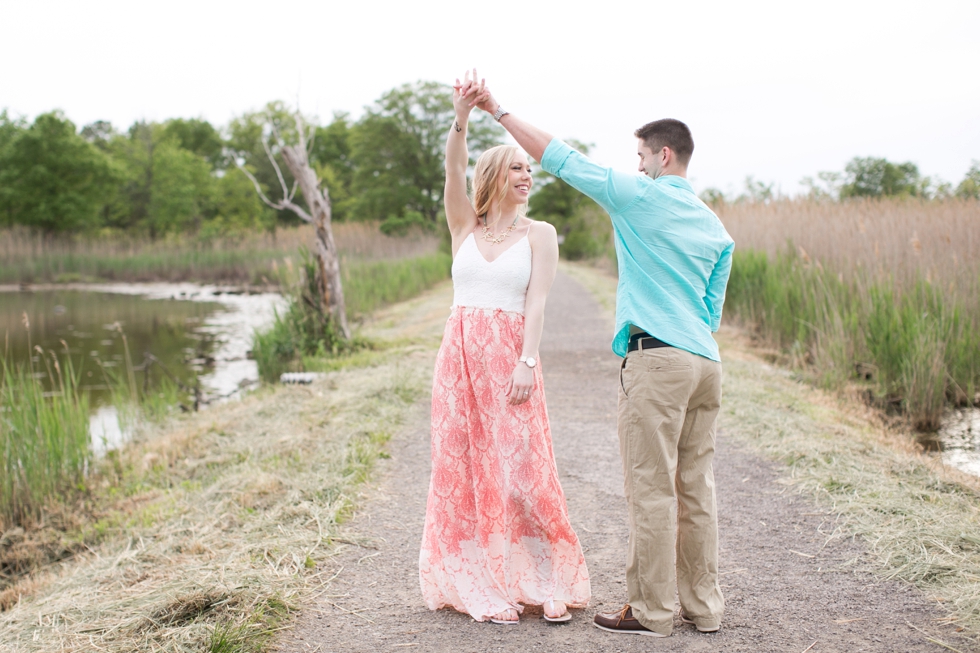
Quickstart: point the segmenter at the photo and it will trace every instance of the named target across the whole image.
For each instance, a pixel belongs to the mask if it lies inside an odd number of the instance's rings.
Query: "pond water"
[[[109,403],[109,391],[100,364],[113,372],[126,373],[126,344],[133,365],[140,366],[146,353],[152,354],[175,376],[188,386],[198,380],[207,400],[231,399],[259,379],[256,364],[247,357],[254,329],[267,326],[284,300],[275,293],[244,294],[228,289],[182,284],[125,284],[93,286],[80,284],[60,287],[41,287],[28,291],[0,286],[0,351],[9,364],[35,363],[35,371],[45,384],[52,383],[34,346],[63,355],[67,344],[82,389],[89,394],[93,408],[91,427],[93,446],[98,453],[122,443],[127,437],[120,427],[116,413]],[[150,367],[150,389],[160,384],[164,374],[158,365]],[[137,372],[137,383],[144,383],[144,372]],[[31,328],[25,329],[24,314]]]
[[[980,477],[980,408],[974,408],[951,411],[946,414],[943,421],[943,425],[938,434],[944,463],[965,472]]]

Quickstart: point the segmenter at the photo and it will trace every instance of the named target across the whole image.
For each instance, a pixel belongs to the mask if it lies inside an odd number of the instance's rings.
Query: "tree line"
[[[962,180],[955,187],[949,182],[923,175],[916,164],[910,162],[896,163],[880,157],[854,157],[845,166],[844,171],[824,171],[817,173],[816,178],[807,176],[800,181],[807,190],[806,196],[811,199],[837,201],[853,198],[911,197],[940,200],[954,197],[980,199],[980,161],[973,161]],[[770,201],[779,195],[774,183],[764,183],[750,176],[745,179],[743,192],[734,196],[729,196],[715,188],[708,188],[699,196],[709,204],[730,201]]]
[[[155,239],[176,233],[194,233],[208,237],[255,229],[271,230],[297,222],[294,212],[272,210],[261,201],[252,182],[240,167],[249,172],[269,198],[296,184],[287,168],[276,169],[271,160],[279,153],[268,149],[270,125],[285,133],[295,128],[292,110],[281,102],[272,102],[262,109],[240,115],[221,127],[199,118],[176,118],[160,122],[137,121],[123,131],[105,120],[78,127],[59,110],[39,115],[31,122],[0,111],[0,227],[20,225],[51,234],[119,231]],[[386,231],[400,231],[412,225],[434,225],[441,221],[445,135],[454,117],[449,86],[423,81],[386,91],[356,122],[347,113],[337,113],[324,125],[309,115],[303,118],[312,128],[308,158],[330,193],[334,220],[379,220]],[[471,150],[475,155],[500,140],[503,130],[485,115],[471,122]]]

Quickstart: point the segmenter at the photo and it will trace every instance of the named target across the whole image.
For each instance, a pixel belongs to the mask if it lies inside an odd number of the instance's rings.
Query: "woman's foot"
[[[519,623],[519,617],[518,612],[514,609],[507,609],[490,617],[490,621],[496,624],[511,625],[515,625]]]
[[[567,607],[563,602],[559,601],[549,600],[542,605],[545,620],[554,623],[568,622],[571,618],[571,614],[567,611]]]

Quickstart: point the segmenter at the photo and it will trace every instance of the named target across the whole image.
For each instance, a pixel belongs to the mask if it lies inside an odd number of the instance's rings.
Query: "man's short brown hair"
[[[642,140],[651,151],[656,152],[667,146],[675,155],[679,163],[685,167],[689,164],[694,148],[693,138],[689,129],[685,123],[675,119],[662,119],[645,124],[634,132],[634,136]]]

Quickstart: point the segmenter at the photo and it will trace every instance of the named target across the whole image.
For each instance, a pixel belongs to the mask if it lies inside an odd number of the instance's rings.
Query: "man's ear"
[[[670,165],[674,158],[673,152],[668,146],[664,146],[661,150],[660,154],[664,168]]]

